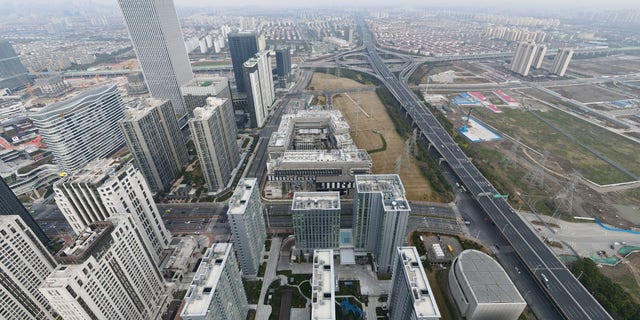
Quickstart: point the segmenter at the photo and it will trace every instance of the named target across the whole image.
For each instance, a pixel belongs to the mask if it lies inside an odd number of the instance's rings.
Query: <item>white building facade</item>
[[[264,218],[265,208],[260,199],[260,192],[258,183],[256,178],[245,178],[239,182],[229,202],[228,217],[236,256],[239,261],[243,275],[246,276],[256,276],[264,251],[264,245],[266,237],[266,230]]]
[[[296,252],[301,252],[311,254],[314,249],[328,249],[339,248],[340,222],[341,209],[339,192],[295,192],[293,198],[291,211],[295,240],[295,246]]]
[[[398,247],[396,250],[396,258],[394,263],[391,290],[389,296],[389,319],[426,320],[433,320],[440,319],[440,313],[421,261],[420,257],[415,247]]]
[[[268,115],[269,108],[275,100],[275,90],[273,82],[273,76],[271,66],[271,60],[267,51],[260,51],[255,56],[246,61],[243,65],[244,81],[246,88],[250,111],[251,127],[258,128],[263,126]]]
[[[555,57],[552,64],[551,72],[561,77],[565,75],[566,71],[571,60],[573,55],[573,48],[563,48],[558,50],[558,52]]]

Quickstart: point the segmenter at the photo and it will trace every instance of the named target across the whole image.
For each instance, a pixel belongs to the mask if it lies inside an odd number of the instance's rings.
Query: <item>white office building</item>
[[[189,159],[185,141],[176,118],[170,100],[162,100],[151,98],[144,100],[142,108],[127,110],[125,119],[121,120],[119,124],[131,153],[134,157],[135,166],[140,170],[152,192],[164,191],[168,190],[187,164]]]
[[[393,269],[392,284],[388,302],[390,319],[423,320],[431,320],[440,319],[440,313],[421,261],[418,253],[415,247],[398,247],[396,250],[396,257]]]
[[[125,117],[125,106],[116,85],[107,85],[83,92],[72,98],[49,105],[30,116],[43,138],[45,143],[54,156],[54,160],[64,172],[72,172],[79,169],[92,160],[108,156],[116,151],[124,145],[124,137],[118,126],[118,122]]]
[[[311,298],[311,319],[316,320],[331,320],[336,319],[335,300],[335,287],[333,253],[333,249],[319,249],[314,251],[313,262],[312,281],[311,285],[312,289]]]
[[[141,66],[151,96],[171,101],[173,107],[177,115],[186,115],[187,111],[180,91],[180,87],[190,81],[193,76],[180,25],[173,0],[118,0],[119,5],[137,56]]]
[[[517,47],[513,58],[511,63],[510,70],[523,76],[527,76],[533,63],[537,50],[537,45],[533,42],[520,42]]]
[[[185,304],[179,317],[183,320],[246,319],[249,308],[236,258],[230,243],[217,243],[208,248],[185,296]]]
[[[70,246],[63,249],[56,255],[56,259],[61,263],[39,289],[60,316],[66,320],[91,320],[95,319],[114,320],[126,320],[157,319],[162,315],[168,302],[165,283],[158,268],[154,262],[150,250],[139,235],[144,232],[131,215],[107,218],[107,221],[96,222],[85,229]]]
[[[208,97],[206,106],[194,109],[194,117],[189,120],[189,126],[198,155],[209,193],[217,193],[225,189],[233,177],[237,166],[240,161],[239,151],[236,138],[237,134],[237,128],[235,124],[234,112],[230,99],[224,99],[213,97]]]
[[[312,253],[314,249],[328,249],[339,248],[340,222],[341,209],[339,192],[295,192],[293,198],[291,212],[293,223],[295,242],[295,251],[307,254]]]
[[[102,221],[112,216],[132,214],[132,218],[141,229],[141,239],[149,249],[153,261],[159,265],[161,260],[163,250],[168,248],[171,237],[162,220],[151,193],[141,173],[130,164],[123,164],[114,159],[99,159],[90,163],[80,171],[61,180],[54,185],[55,199],[58,206],[76,234],[82,234],[87,227],[95,222]]]
[[[396,248],[404,244],[408,219],[411,211],[406,196],[405,190],[399,176],[395,174],[383,174],[381,175],[359,175],[355,176],[356,192],[354,200],[354,216],[353,235],[355,247],[359,249],[363,249],[372,254],[376,263],[378,273],[390,273],[396,253]]]
[[[244,81],[246,88],[250,111],[251,127],[258,128],[263,126],[268,115],[269,109],[275,100],[275,90],[273,82],[273,76],[271,66],[271,60],[267,51],[260,51],[252,58],[243,63]]]
[[[229,202],[228,217],[236,256],[240,263],[241,269],[244,276],[256,276],[264,251],[264,245],[266,237],[266,229],[264,219],[265,208],[260,199],[260,189],[256,178],[245,178],[239,182]]]
[[[37,289],[56,267],[56,262],[33,232],[18,215],[0,215],[0,274],[0,318],[10,320],[25,320],[56,319],[55,313],[44,296]]]
[[[456,305],[462,316],[469,320],[495,319],[504,320],[517,320],[526,307],[526,302],[520,294],[513,283],[499,263],[485,253],[475,250],[465,250],[455,258],[449,271],[449,288]]]
[[[552,63],[551,72],[561,77],[565,75],[566,71],[571,60],[573,55],[573,48],[563,48],[559,49]]]

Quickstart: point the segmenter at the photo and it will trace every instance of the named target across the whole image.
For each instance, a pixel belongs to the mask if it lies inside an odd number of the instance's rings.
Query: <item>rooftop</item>
[[[110,84],[108,85],[100,86],[89,90],[83,91],[71,98],[55,103],[51,104],[40,110],[32,116],[39,117],[37,116],[47,117],[50,112],[60,113],[68,111],[73,109],[82,103],[95,100],[95,96],[101,95],[109,91],[113,91],[118,92],[116,86],[117,85]]]
[[[104,159],[96,159],[88,163],[82,168],[71,175],[67,176],[59,181],[59,183],[86,184],[101,185],[111,177],[115,175],[124,165],[119,160],[110,158]]]
[[[137,109],[127,109],[126,112],[125,121],[136,121],[141,119],[151,112],[154,108],[170,101],[166,100],[163,100],[155,98],[148,98],[142,100],[141,107]]]
[[[245,178],[238,184],[229,202],[228,214],[244,214],[250,197],[256,184],[257,180],[256,178]]]
[[[316,320],[328,320],[335,319],[335,293],[334,280],[333,249],[318,249],[314,251],[312,282],[312,302],[311,319]]]
[[[63,264],[79,264],[85,261],[90,256],[96,253],[104,252],[104,250],[100,250],[103,246],[108,244],[111,238],[110,235],[114,228],[113,222],[108,221],[100,221],[92,224],[82,231],[72,243],[56,254],[56,259]]]
[[[208,119],[216,112],[217,108],[223,105],[228,99],[224,98],[213,97],[209,97],[206,99],[207,103],[204,107],[195,108],[193,112],[194,116],[189,120],[203,120]]]
[[[185,84],[180,88],[182,95],[188,95],[190,94],[195,95],[217,95],[228,86],[228,80],[223,77],[197,77]]]
[[[337,192],[296,192],[293,197],[292,204],[292,210],[311,210],[315,209],[330,210],[340,210],[340,193],[336,191]]]
[[[286,151],[280,160],[283,162],[336,162],[365,161],[371,161],[371,159],[366,151],[362,149],[356,149],[352,150],[322,150],[300,151]]]
[[[397,174],[373,174],[369,175],[356,175],[355,180],[357,193],[381,193],[385,211],[411,210],[409,204],[406,198],[406,194],[402,182]]]
[[[412,290],[413,303],[415,312],[419,319],[422,317],[439,317],[440,313],[436,303],[435,298],[431,293],[432,292],[418,253],[415,247],[398,247],[398,251],[403,260],[404,268],[404,275]]]
[[[517,290],[515,286],[504,270],[493,258],[482,252],[475,250],[465,250],[458,256],[457,261],[458,266],[454,266],[460,270],[471,289],[473,295],[479,303],[526,303]]]
[[[196,316],[205,316],[208,312],[213,299],[214,293],[221,276],[228,257],[233,246],[229,243],[217,243],[207,250],[185,296],[185,305],[182,312],[181,317]]]
[[[353,147],[355,146],[349,133],[350,127],[339,110],[299,110],[296,112],[282,115],[280,125],[277,131],[273,132],[269,142],[269,147],[288,147],[293,136],[295,126],[296,127],[328,128],[331,129],[331,134],[335,136],[342,146],[348,144]]]

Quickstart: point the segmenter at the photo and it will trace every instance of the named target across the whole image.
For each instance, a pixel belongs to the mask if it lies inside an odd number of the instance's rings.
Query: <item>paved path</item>
[[[264,305],[264,301],[267,291],[268,287],[270,286],[271,282],[275,280],[276,276],[276,267],[278,262],[280,243],[281,245],[281,238],[272,238],[271,246],[271,250],[269,252],[269,257],[264,277],[263,278],[263,284],[260,295],[260,298],[258,302],[256,316],[256,320],[268,320],[271,313],[271,306],[267,305]]]

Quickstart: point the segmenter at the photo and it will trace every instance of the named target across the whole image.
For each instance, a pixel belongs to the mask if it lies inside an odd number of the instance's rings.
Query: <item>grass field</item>
[[[397,132],[391,119],[387,113],[384,106],[375,93],[370,92],[350,93],[349,96],[355,101],[359,100],[362,107],[358,115],[358,135],[355,134],[356,124],[356,105],[344,94],[336,95],[333,100],[335,108],[341,111],[351,127],[352,136],[358,148],[369,150],[382,148],[383,144],[380,134],[384,137],[387,144],[386,150],[374,153],[370,155],[373,161],[372,173],[391,173],[395,171],[397,157],[403,153],[405,142]],[[429,182],[421,173],[414,159],[402,163],[400,175],[407,193],[407,198],[412,200],[441,201],[440,197],[433,191]],[[365,113],[373,115],[368,117]]]
[[[307,87],[308,90],[334,90],[345,89],[360,88],[369,87],[373,85],[366,85],[350,79],[346,78],[339,78],[333,75],[324,73],[315,72],[310,82]]]

